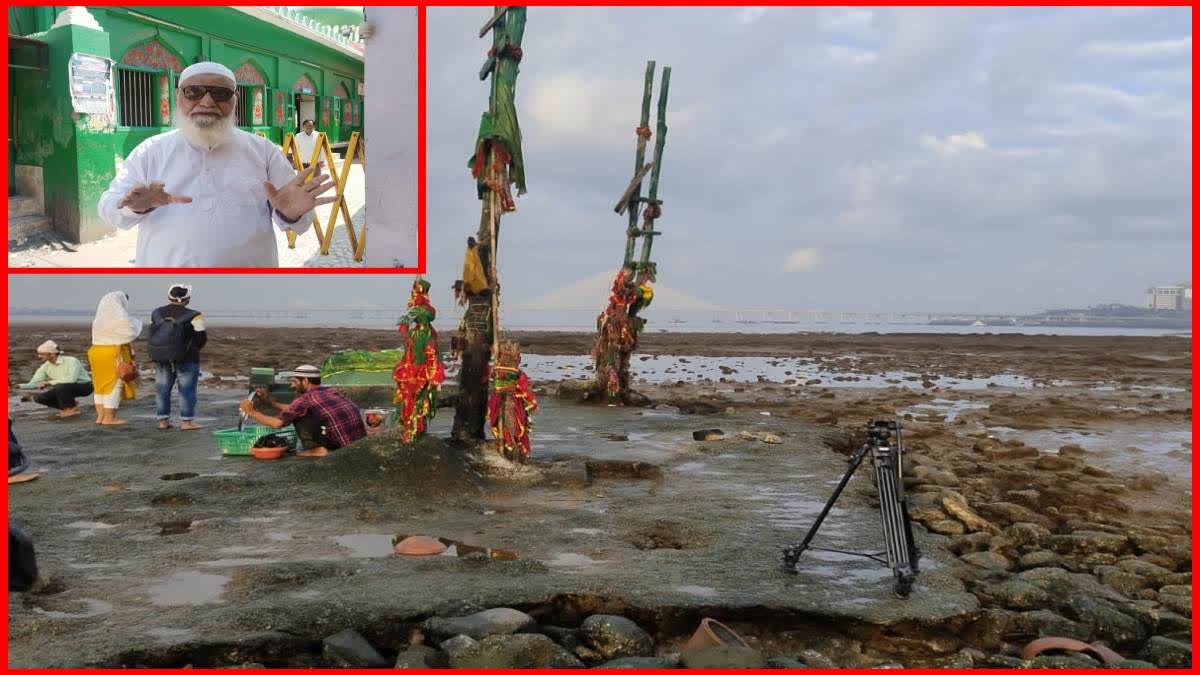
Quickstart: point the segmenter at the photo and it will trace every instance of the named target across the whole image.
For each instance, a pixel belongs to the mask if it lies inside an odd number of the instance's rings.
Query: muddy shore
[[[435,474],[420,474],[409,455],[384,442],[320,462],[272,465],[217,457],[209,437],[153,432],[151,386],[128,409],[132,428],[98,436],[88,423],[48,421],[44,412],[9,399],[19,433],[45,476],[10,492],[10,509],[35,531],[49,581],[39,592],[9,598],[11,665],[328,665],[321,640],[345,628],[355,628],[389,659],[411,655],[414,636],[447,599],[522,610],[585,666],[599,664],[592,648],[571,649],[588,614],[619,614],[634,619],[653,638],[653,656],[672,666],[700,616],[726,621],[775,664],[953,666],[1020,666],[1019,647],[1042,634],[1105,642],[1127,658],[1175,667],[1190,658],[1191,504],[1191,341],[1177,338],[932,335],[768,335],[647,333],[633,364],[656,409],[596,409],[569,400],[586,373],[587,334],[529,333],[520,336],[545,405],[536,422],[533,473],[466,463],[433,440],[423,455],[440,457]],[[798,539],[840,475],[850,434],[869,418],[891,415],[903,420],[909,451],[906,473],[911,508],[929,564],[909,602],[890,597],[885,569],[839,559],[814,561],[795,578],[777,575],[777,548]],[[202,413],[212,427],[229,423],[249,366],[318,363],[332,349],[393,347],[392,331],[219,328],[205,353]],[[400,532],[421,532],[518,551],[517,562],[407,561],[378,554]],[[827,535],[850,548],[878,547],[869,482],[859,476],[836,512]],[[19,325],[10,330],[10,383],[28,377],[33,346],[50,337],[74,355],[86,350],[87,330]],[[214,586],[210,595],[161,605],[174,580]],[[654,477],[600,475],[599,459],[653,466]],[[1057,655],[1032,665],[1099,666],[1087,657]],[[691,430],[722,428],[726,441],[693,442]],[[452,414],[447,409],[435,420],[434,436],[445,436]],[[782,444],[740,438],[738,431],[776,435]]]

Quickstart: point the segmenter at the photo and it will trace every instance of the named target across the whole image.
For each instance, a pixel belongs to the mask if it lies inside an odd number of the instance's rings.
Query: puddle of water
[[[640,380],[655,384],[678,381],[744,383],[766,382],[798,386],[807,381],[818,379],[823,387],[842,388],[895,386],[908,389],[923,390],[924,375],[906,371],[890,371],[879,373],[862,373],[849,370],[832,370],[814,359],[747,356],[736,358],[700,356],[683,357],[662,355],[650,360],[640,360],[633,366],[634,376]],[[523,354],[521,367],[534,380],[562,380],[564,372],[589,366],[591,357],[582,355],[547,355]],[[1009,373],[963,380],[952,377],[929,377],[934,385],[948,389],[965,390],[979,390],[989,387],[1034,388],[1034,380]]]
[[[77,521],[67,524],[67,527],[78,530],[77,535],[78,538],[89,538],[95,536],[97,532],[113,529],[117,527],[117,525],[99,522],[80,521]]]
[[[160,528],[159,536],[165,536],[181,534],[189,531],[193,523],[191,519],[183,519],[185,520],[165,521],[157,523]]]
[[[600,535],[604,533],[604,529],[592,528],[574,528],[570,530],[571,533],[580,534],[591,536]]]
[[[357,534],[355,535],[346,535],[335,537],[334,540],[337,545],[350,550],[350,558],[366,558],[385,557],[394,555],[392,535],[380,534]]]
[[[267,535],[268,540],[278,542],[292,541],[293,537],[290,533],[284,532],[269,532]]]
[[[675,466],[672,470],[680,472],[689,472],[698,471],[706,467],[708,465],[703,462],[696,462],[686,462]]]
[[[278,516],[264,516],[260,517],[241,517],[236,519],[237,522],[250,523],[269,523],[278,520]]]
[[[160,476],[160,479],[166,481],[175,481],[188,479],[198,477],[200,474],[193,472],[180,472],[176,473],[172,473]]]
[[[38,607],[34,607],[33,611],[48,618],[57,619],[85,619],[100,616],[111,613],[113,608],[111,604],[97,599],[84,598],[79,600],[86,608],[80,612],[68,612],[52,610],[48,610]]]
[[[1084,458],[1090,463],[1120,469],[1144,470],[1149,468],[1166,473],[1190,486],[1191,482],[1191,450],[1192,434],[1190,430],[1132,430],[1083,432],[1072,430],[1019,430],[1006,427],[989,427],[988,432],[1003,440],[1016,438],[1046,454],[1056,454],[1061,446],[1071,444],[1077,445],[1095,454],[1093,458]],[[1153,456],[1149,467],[1146,455]]]
[[[103,569],[113,567],[114,563],[68,563],[68,567],[81,570],[96,569]]]
[[[900,415],[911,414],[916,418],[932,415],[943,415],[945,423],[952,423],[963,412],[974,410],[987,410],[990,406],[986,403],[976,402],[965,400],[953,400],[937,398],[930,401],[921,403],[896,411]]]
[[[151,602],[158,606],[180,606],[219,603],[226,584],[232,579],[228,576],[209,574],[191,571],[184,571],[175,573],[152,586],[148,590]]]
[[[231,546],[219,549],[219,552],[223,554],[246,555],[264,555],[276,553],[276,549],[269,547],[243,546]]]
[[[198,566],[205,567],[233,567],[248,566],[277,563],[282,561],[281,559],[261,558],[227,558],[215,560],[198,562]]]
[[[320,598],[323,594],[318,591],[314,590],[306,590],[302,591],[298,591],[289,593],[290,597],[301,600],[312,600]]]
[[[548,566],[553,567],[586,567],[607,562],[609,561],[596,560],[586,555],[575,553],[559,553],[554,558],[542,561]]]
[[[703,598],[715,598],[719,595],[716,589],[710,587],[691,585],[677,586],[675,590],[679,592]]]

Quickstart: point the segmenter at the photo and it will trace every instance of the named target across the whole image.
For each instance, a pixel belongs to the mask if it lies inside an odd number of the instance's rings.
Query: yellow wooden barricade
[[[324,229],[317,214],[313,212],[313,226],[320,245],[320,255],[328,255],[339,212],[346,222],[346,231],[356,262],[362,262],[366,243],[366,225],[365,218],[360,231],[356,232],[346,200],[344,192],[348,180],[350,167],[356,157],[361,161],[365,171],[365,151],[358,132],[353,132],[349,141],[345,160],[342,164],[339,177],[335,156],[326,134],[320,133],[309,162],[310,166],[318,162],[323,154],[330,175],[335,181],[335,200],[332,204],[329,222]],[[285,136],[282,151],[292,162],[298,173],[303,167],[298,146],[295,141],[294,134],[290,133]],[[290,248],[295,248],[296,233],[289,229],[287,233]]]

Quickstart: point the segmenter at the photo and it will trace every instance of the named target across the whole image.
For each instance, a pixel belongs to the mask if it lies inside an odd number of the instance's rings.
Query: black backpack
[[[148,341],[148,353],[150,360],[157,362],[181,362],[193,348],[195,341],[195,333],[189,322],[200,314],[193,310],[185,310],[179,317],[165,316],[157,310],[152,317]]]

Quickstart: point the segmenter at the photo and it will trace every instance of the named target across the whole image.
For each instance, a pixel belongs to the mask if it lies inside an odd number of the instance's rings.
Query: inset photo
[[[417,188],[417,9],[413,7],[364,7],[228,7],[9,6],[9,42],[9,268],[250,268],[377,267],[418,269]],[[367,104],[368,61],[373,57],[387,66],[380,85],[384,107]],[[378,127],[369,160],[367,137],[370,126]],[[373,185],[380,194],[367,206]]]

